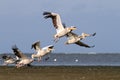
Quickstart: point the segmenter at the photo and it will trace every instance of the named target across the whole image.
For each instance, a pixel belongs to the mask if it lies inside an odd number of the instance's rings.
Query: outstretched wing
[[[32,48],[33,48],[37,51],[41,49],[40,46],[40,41],[36,41],[38,42],[33,43],[31,47]]]
[[[12,45],[12,49],[15,55],[19,58],[27,58],[27,56],[22,53],[17,47],[15,44],[13,47]]]
[[[58,30],[64,29],[64,27],[63,27],[61,19],[59,14],[50,12],[45,12],[42,14],[46,17],[43,18],[47,18],[45,19],[50,18],[51,18],[53,23],[54,27]]]
[[[71,37],[78,37],[78,35],[72,32],[68,32],[70,33],[66,34],[66,37],[70,38]]]
[[[74,44],[76,44],[80,46],[82,46],[88,48],[92,48],[96,46],[92,45],[94,46],[90,46],[80,41],[79,41]]]
[[[4,55],[3,54],[2,59],[6,60],[13,59],[11,56]]]

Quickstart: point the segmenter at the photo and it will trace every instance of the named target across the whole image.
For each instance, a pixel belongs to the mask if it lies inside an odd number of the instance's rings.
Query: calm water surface
[[[78,53],[80,54],[73,53],[69,54],[61,53],[50,53],[52,54],[47,55],[42,58],[41,62],[37,62],[37,61],[32,63],[32,65],[39,66],[120,66],[120,54],[118,53]],[[12,53],[8,53],[5,55],[9,55],[15,57]],[[32,55],[29,53],[25,54],[30,57]],[[1,61],[0,59],[0,65],[4,64],[3,63],[2,59]],[[48,60],[44,60],[49,56],[50,58]],[[2,55],[4,54],[0,54],[0,58]]]

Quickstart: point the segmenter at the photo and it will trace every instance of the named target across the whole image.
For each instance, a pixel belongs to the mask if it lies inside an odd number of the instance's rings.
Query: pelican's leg
[[[58,38],[55,38],[54,41],[56,44],[59,40],[59,36]]]
[[[57,43],[60,37],[56,34],[54,36],[54,42]]]

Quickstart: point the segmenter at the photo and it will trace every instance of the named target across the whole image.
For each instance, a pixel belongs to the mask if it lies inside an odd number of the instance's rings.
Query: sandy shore
[[[96,66],[98,67],[92,66],[86,66],[74,67],[67,66],[65,67],[63,66],[59,67],[61,66],[54,67],[56,66],[52,67],[54,66],[49,67],[45,66],[47,67],[26,67],[18,68],[18,69],[14,67],[2,67],[4,66],[0,67],[0,80],[119,80],[120,78],[120,67],[104,67]]]

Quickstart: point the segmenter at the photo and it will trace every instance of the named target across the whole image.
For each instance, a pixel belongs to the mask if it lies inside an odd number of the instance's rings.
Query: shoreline
[[[120,78],[120,66],[41,66],[29,67],[25,67],[17,68],[13,66],[0,66],[0,80],[25,80],[29,79],[30,80],[119,80]]]

